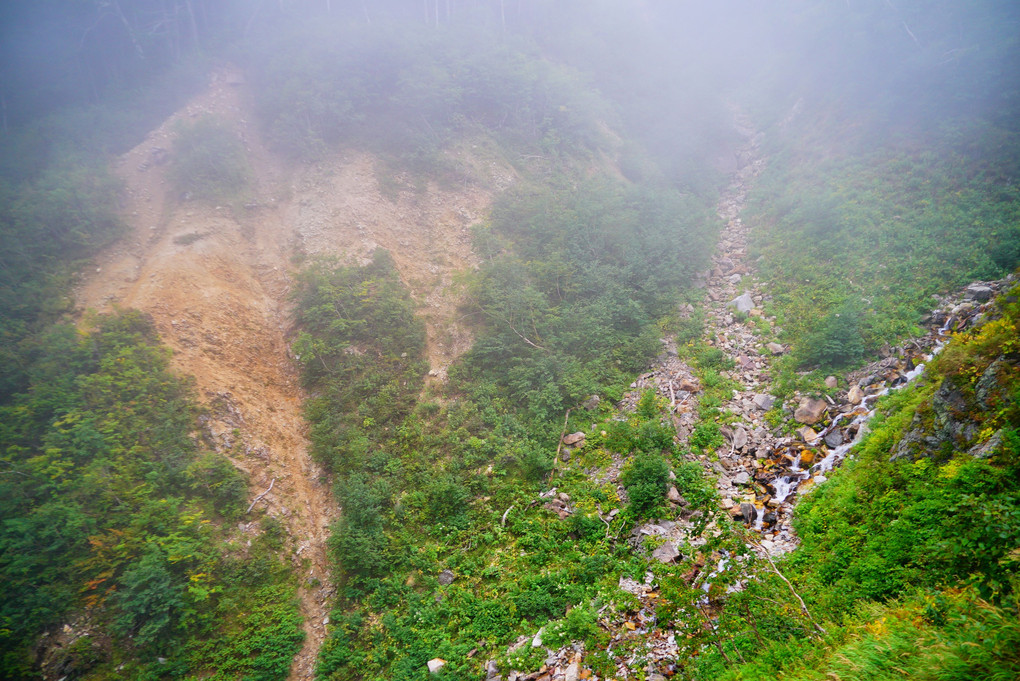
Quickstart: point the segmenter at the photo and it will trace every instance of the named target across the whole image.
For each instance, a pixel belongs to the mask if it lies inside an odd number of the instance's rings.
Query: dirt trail
[[[324,472],[312,461],[301,406],[304,397],[289,353],[291,265],[296,250],[311,254],[333,254],[350,261],[366,258],[377,245],[391,250],[404,281],[411,287],[427,324],[433,375],[442,378],[449,363],[470,346],[471,336],[456,322],[457,294],[451,288],[454,271],[473,266],[467,228],[487,211],[492,194],[470,185],[455,191],[399,192],[391,200],[381,195],[374,161],[368,155],[355,155],[311,168],[289,168],[264,147],[255,128],[246,120],[245,86],[240,73],[226,68],[212,75],[209,88],[155,130],[141,144],[115,162],[115,170],[125,183],[122,210],[130,232],[98,257],[76,291],[78,308],[106,311],[114,307],[139,309],[151,315],[163,341],[173,350],[173,367],[182,374],[194,376],[200,397],[211,410],[207,425],[219,449],[250,476],[250,500],[273,486],[257,505],[286,524],[293,541],[293,558],[303,582],[299,593],[307,638],[291,669],[291,679],[312,678],[317,651],[324,640],[332,588],[326,546],[329,524],[339,513]],[[245,144],[254,177],[253,200],[245,207],[207,205],[174,195],[165,176],[176,124],[209,113],[231,124]],[[494,166],[489,169],[494,180],[506,181],[506,172]],[[257,533],[256,523],[240,524],[240,532]]]

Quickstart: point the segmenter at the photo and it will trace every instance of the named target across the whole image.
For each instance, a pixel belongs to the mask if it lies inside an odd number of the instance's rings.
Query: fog
[[[854,0],[840,3],[804,0],[681,2],[662,0],[538,1],[368,0],[263,0],[256,2],[198,0],[30,1],[8,1],[0,11],[0,91],[6,128],[33,121],[64,106],[92,104],[149,85],[186,64],[223,60],[245,63],[288,40],[346,41],[359,32],[389,32],[391,36],[440,32],[446,42],[500,43],[576,67],[640,128],[662,118],[698,120],[715,115],[721,98],[775,113],[803,96],[848,111],[870,110],[888,125],[996,110],[996,117],[1011,116],[1017,111],[1019,8],[1009,1]]]

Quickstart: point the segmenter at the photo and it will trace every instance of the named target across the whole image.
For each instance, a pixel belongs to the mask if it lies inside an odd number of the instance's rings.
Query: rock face
[[[800,402],[794,414],[795,421],[807,425],[813,425],[819,422],[827,409],[827,403],[823,400],[808,398],[803,398]]]

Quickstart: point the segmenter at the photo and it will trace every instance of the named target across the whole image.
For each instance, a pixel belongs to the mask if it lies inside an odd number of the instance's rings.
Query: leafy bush
[[[669,465],[661,454],[643,452],[636,455],[632,461],[621,474],[620,479],[627,491],[630,503],[628,509],[635,518],[650,518],[662,507],[669,484]]]

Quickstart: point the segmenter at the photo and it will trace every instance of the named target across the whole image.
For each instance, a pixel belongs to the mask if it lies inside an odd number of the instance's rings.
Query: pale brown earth
[[[415,190],[407,176],[381,177],[389,193],[380,192],[381,164],[368,154],[348,152],[311,167],[286,163],[267,150],[249,117],[244,78],[228,67],[211,75],[209,88],[113,164],[125,186],[121,208],[129,233],[97,257],[75,292],[81,311],[135,308],[151,314],[162,340],[173,350],[173,369],[194,378],[200,399],[209,407],[208,429],[217,447],[250,477],[250,501],[273,485],[239,527],[240,533],[258,532],[256,519],[264,511],[283,522],[291,537],[292,558],[301,575],[300,600],[307,638],[291,669],[291,679],[312,678],[316,653],[325,637],[332,587],[326,545],[329,524],[340,514],[324,471],[311,459],[302,408],[303,394],[288,347],[293,328],[289,298],[296,254],[336,256],[347,262],[365,261],[376,247],[388,248],[427,325],[428,353],[433,380],[444,380],[447,365],[471,345],[470,332],[457,320],[460,295],[453,285],[454,273],[475,266],[469,240],[469,226],[484,219],[493,195],[516,179],[506,164],[485,160],[468,145],[447,155],[465,177],[454,189],[429,183]],[[254,175],[250,197],[218,207],[176,195],[165,176],[176,124],[210,112],[230,124],[245,144]]]

